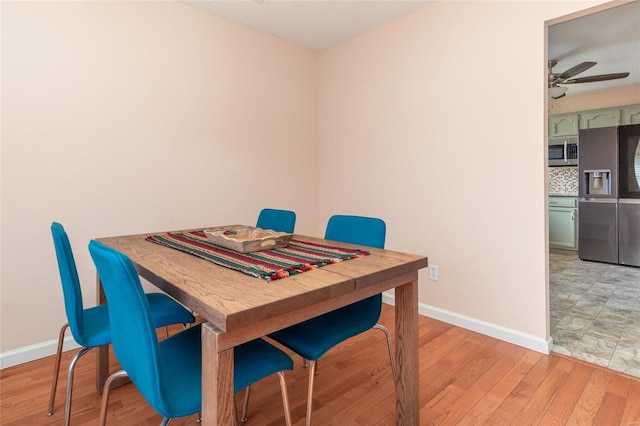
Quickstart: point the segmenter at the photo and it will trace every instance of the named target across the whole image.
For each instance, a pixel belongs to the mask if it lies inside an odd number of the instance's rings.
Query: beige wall
[[[440,269],[440,281],[433,282],[420,275],[420,298],[422,305],[543,340],[548,337],[545,158],[546,82],[544,21],[603,2],[435,2],[434,4],[319,54],[175,2],[2,2],[2,95],[1,352],[53,339],[65,317],[48,227],[53,219],[63,222],[71,234],[88,305],[94,301],[94,270],[85,248],[90,237],[233,222],[253,223],[259,209],[265,205],[292,208],[298,212],[298,231],[319,235],[331,213],[352,213],[383,217],[388,225],[387,248],[426,254]],[[279,184],[280,191],[265,191],[266,175]]]
[[[545,21],[595,4],[580,2],[437,2],[398,20],[320,54],[320,219],[341,211],[384,217],[388,225],[387,248],[426,254],[439,267],[440,281],[428,281],[426,269],[420,277],[419,298],[426,312],[445,313],[446,317],[504,328],[545,341],[548,335],[546,187],[545,183]]]
[[[558,114],[562,113],[583,111],[587,110],[620,106],[636,104],[640,103],[640,85],[626,87],[589,93],[568,96],[558,99],[549,101],[549,114]]]
[[[178,2],[2,2],[2,97],[1,352],[57,338],[58,329],[66,320],[49,228],[52,221],[61,221],[70,235],[83,285],[86,306],[95,304],[95,271],[86,247],[92,237],[234,223],[254,224],[261,207],[294,208],[298,214],[297,230],[316,235],[318,203],[317,120],[317,52],[231,22]]]

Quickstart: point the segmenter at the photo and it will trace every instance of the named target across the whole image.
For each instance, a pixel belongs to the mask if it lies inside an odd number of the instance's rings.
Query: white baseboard
[[[0,369],[4,369],[10,367],[39,359],[56,354],[58,340],[56,339],[51,340],[36,344],[1,353],[0,354]],[[63,349],[65,351],[79,348],[80,346],[75,341],[72,336],[65,337]]]
[[[427,304],[419,303],[418,312],[421,315],[441,321],[485,335],[495,338],[532,350],[548,355],[553,347],[553,341],[550,336],[545,339],[515,330],[469,317],[453,312],[441,309]],[[395,297],[383,292],[383,302],[391,305],[395,305]]]
[[[549,354],[553,345],[551,336],[547,340],[504,327],[434,307],[420,302],[418,311],[420,315],[429,317],[485,335],[511,343],[545,354]],[[44,342],[0,353],[0,369],[3,369],[56,354],[57,346],[57,339]],[[79,348],[79,346],[71,336],[66,336],[63,350],[70,350]],[[395,297],[383,292],[383,302],[395,306]]]

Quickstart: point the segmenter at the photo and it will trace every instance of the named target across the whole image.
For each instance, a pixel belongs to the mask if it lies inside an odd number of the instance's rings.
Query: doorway
[[[549,253],[549,315],[550,333],[554,342],[553,351],[628,374],[640,377],[640,268],[581,261],[576,251],[550,248]],[[591,50],[587,44],[603,46],[615,56],[618,47],[606,40],[606,29],[615,28],[620,32],[624,27],[624,16],[637,20],[640,12],[640,1],[623,4],[606,5],[553,21],[549,28],[548,47],[548,59],[558,60],[556,66],[560,72],[584,61],[598,62],[599,69],[586,75],[610,72],[610,68],[599,67],[612,60],[609,56],[596,56],[596,50],[589,56],[579,56]],[[576,114],[580,111],[640,103],[640,99],[620,99],[620,90],[613,85],[609,87],[575,84],[566,86],[565,96],[549,100],[548,114],[570,113]],[[564,51],[559,48],[560,43],[555,37],[567,36],[581,19],[590,27],[588,35],[580,36],[572,35],[574,40],[583,40],[586,45],[563,45]],[[640,30],[635,23],[634,29],[638,33],[634,48],[640,53]],[[595,20],[599,23],[595,26],[587,22]],[[601,36],[598,28],[605,30]],[[553,195],[550,186],[548,194]]]

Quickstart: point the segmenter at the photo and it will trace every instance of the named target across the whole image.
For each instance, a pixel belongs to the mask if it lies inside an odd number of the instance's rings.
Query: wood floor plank
[[[438,396],[427,403],[423,411],[424,415],[438,424],[443,423],[455,424],[471,409],[475,401],[483,394],[472,387],[503,358],[506,348],[500,344],[505,342],[496,341],[496,345],[490,347],[478,345],[478,349],[469,352],[462,363],[466,368],[452,372],[455,378]]]
[[[472,413],[471,418],[477,419],[472,412],[476,409],[478,403],[483,400],[491,389],[504,377],[505,371],[509,371],[516,363],[518,358],[514,357],[513,354],[518,353],[522,354],[525,350],[510,344],[498,341],[494,349],[495,354],[500,354],[500,358],[494,359],[491,366],[486,365],[486,370],[472,383],[465,389],[461,389],[458,398],[450,403],[445,415],[439,418],[443,423],[458,424],[464,424],[470,421],[466,416]],[[467,418],[464,422],[462,418]]]
[[[640,381],[630,381],[630,385],[626,400],[625,410],[621,419],[620,424],[625,425],[631,425],[635,422],[637,423],[633,426],[637,426],[640,425],[640,403],[637,402],[640,401]]]
[[[430,410],[434,403],[433,399],[439,400],[444,397],[444,390],[451,385],[462,372],[470,359],[470,354],[479,350],[478,346],[470,340],[471,335],[467,334],[465,338],[459,344],[452,348],[436,362],[426,369],[420,371],[421,376],[431,384],[428,388],[423,387],[421,390],[421,401],[426,401],[426,404],[421,404],[421,411],[430,417],[438,414]]]
[[[565,359],[559,359],[555,366],[547,373],[544,379],[529,399],[526,404],[515,418],[514,424],[537,424],[548,408],[558,395],[570,376],[575,364]]]
[[[582,391],[594,370],[590,366],[583,364],[575,364],[574,368],[572,372],[559,393],[547,408],[539,424],[548,425],[555,424],[560,425],[565,423],[569,417]]]
[[[603,400],[607,387],[613,374],[600,370],[595,370],[580,395],[572,412],[568,420],[572,424],[587,424],[592,422]]]
[[[556,357],[541,357],[538,361],[523,379],[517,385],[510,394],[487,421],[490,424],[513,424],[514,420],[523,408],[528,402],[531,397],[547,376],[553,369],[558,360]]]
[[[640,422],[640,380],[580,361],[552,354],[548,356],[425,317],[419,317],[420,387],[420,425],[556,424],[561,425],[584,424],[637,426]],[[313,424],[325,426],[387,426],[395,423],[395,388],[391,375],[385,339],[382,334],[374,330],[357,337],[328,352],[320,361],[320,371],[315,383]],[[66,374],[61,374],[53,417],[46,416],[54,359],[49,357],[0,371],[0,424],[4,426],[62,425]],[[95,354],[91,351],[77,364],[72,413],[72,426],[96,425],[100,407],[100,396],[95,391]],[[110,426],[159,425],[161,418],[143,399],[132,383],[112,391],[108,419]],[[252,386],[248,426],[279,426],[284,424],[278,379],[271,377]],[[299,357],[293,356],[296,368],[286,374],[294,426],[304,426],[308,377]],[[380,322],[393,332],[394,308],[384,305]],[[195,415],[171,421],[171,426],[197,425]],[[64,353],[61,368],[66,369],[75,351]],[[111,355],[109,370],[119,369],[116,358]],[[242,406],[242,393],[236,396],[237,407]],[[178,327],[170,329],[172,333],[180,331]]]
[[[601,403],[595,417],[595,424],[620,424],[625,409],[626,401],[630,386],[629,380],[625,380],[620,376],[612,376]]]
[[[606,392],[603,398],[594,419],[593,424],[604,425],[618,425],[622,416],[626,402],[625,399],[617,395]]]
[[[461,420],[460,424],[487,424],[496,411],[538,362],[543,355],[527,350],[511,369],[505,369],[504,375],[488,393],[479,401],[474,406]]]

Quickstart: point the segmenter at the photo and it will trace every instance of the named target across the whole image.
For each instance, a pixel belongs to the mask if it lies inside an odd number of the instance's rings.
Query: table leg
[[[234,424],[234,418],[235,414],[233,401],[234,395],[233,375],[234,365],[233,348],[221,351],[218,350],[218,340],[221,332],[210,323],[203,323],[202,328],[202,426],[230,426]]]
[[[396,424],[411,426],[419,424],[419,381],[418,366],[419,362],[418,345],[418,285],[417,280],[395,288],[395,307],[396,347],[395,358],[397,374],[396,379]]]
[[[99,394],[101,394],[105,383],[109,374],[109,345],[104,345],[95,349],[96,351],[96,389]],[[96,301],[97,305],[106,303],[106,298],[99,275],[96,272]]]

